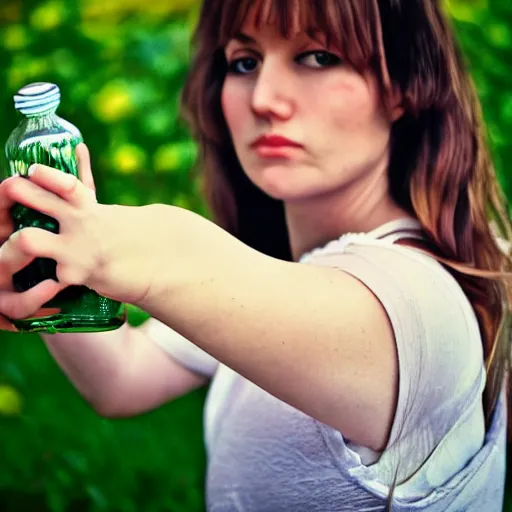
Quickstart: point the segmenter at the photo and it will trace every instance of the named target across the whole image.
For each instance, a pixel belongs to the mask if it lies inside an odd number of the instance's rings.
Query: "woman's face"
[[[222,92],[222,108],[238,158],[246,174],[252,182],[270,196],[285,201],[295,201],[331,193],[349,186],[362,177],[387,164],[391,122],[400,112],[395,112],[385,115],[381,102],[376,78],[369,73],[363,76],[344,63],[336,50],[325,46],[325,36],[320,33],[313,40],[304,33],[298,33],[289,39],[283,38],[274,25],[262,25],[259,29],[255,28],[253,19],[249,16],[240,34],[227,44],[225,53],[229,68]]]

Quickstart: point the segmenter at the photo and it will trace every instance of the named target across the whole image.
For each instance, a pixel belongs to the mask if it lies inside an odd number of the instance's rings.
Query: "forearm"
[[[206,378],[184,367],[163,351],[148,335],[143,326],[135,328],[125,324],[119,330],[103,333],[84,333],[47,335],[43,336],[50,351],[64,372],[76,388],[100,415],[108,417],[128,417],[149,411],[206,383]],[[165,334],[168,337],[174,335],[171,331]]]
[[[275,351],[269,352],[261,345],[260,341],[271,336],[280,337],[280,328],[273,321],[269,308],[282,312],[290,291],[273,287],[275,277],[281,270],[283,265],[294,265],[276,260],[254,250],[203,218],[186,211],[179,221],[180,229],[177,239],[175,230],[166,228],[176,222],[176,212],[162,205],[159,215],[161,232],[158,238],[158,245],[150,253],[151,266],[158,268],[158,280],[154,280],[150,292],[136,305],[172,328],[220,361],[249,378],[253,376],[254,361],[259,360],[265,365],[271,363],[277,374],[285,358],[286,348],[281,361],[275,361]],[[295,334],[287,332],[285,337],[292,338]],[[273,304],[268,304],[269,297]],[[292,310],[290,316],[296,315]]]
[[[108,395],[112,393],[112,389],[115,384],[122,360],[121,353],[126,350],[129,339],[131,327],[126,324],[117,330],[101,333],[81,333],[42,335],[43,339],[52,355],[62,370],[86,400],[96,408],[101,409],[104,402],[108,401]]]

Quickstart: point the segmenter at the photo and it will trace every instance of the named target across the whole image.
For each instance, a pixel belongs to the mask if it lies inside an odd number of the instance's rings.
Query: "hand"
[[[0,248],[0,314],[12,319],[19,319],[50,313],[40,307],[69,285],[84,285],[96,290],[100,294],[115,298],[117,288],[125,301],[137,296],[137,291],[129,287],[134,284],[125,274],[137,274],[136,269],[123,267],[122,271],[111,260],[111,255],[117,257],[116,248],[129,253],[128,240],[134,210],[141,209],[110,205],[102,205],[97,202],[87,148],[83,145],[76,148],[80,171],[80,180],[69,174],[41,165],[33,166],[30,178],[14,177],[3,181],[0,185],[0,237],[4,242]],[[57,262],[57,281],[47,280],[22,293],[14,292],[11,277],[37,257],[51,258]],[[13,233],[13,227],[9,217],[9,210],[17,202],[58,220],[60,228],[58,235],[42,229],[28,227]],[[108,276],[110,271],[124,283],[120,284]],[[0,323],[0,329],[10,328],[3,319]]]
[[[9,319],[16,319],[46,316],[58,313],[60,309],[41,307],[68,285],[64,283],[58,283],[52,280],[48,280],[41,283],[22,294],[15,294],[12,285],[12,275],[18,270],[11,270],[14,268],[23,267],[31,261],[34,257],[27,258],[27,254],[22,254],[17,260],[16,247],[13,242],[20,234],[13,235],[13,226],[10,211],[11,207],[15,201],[9,194],[12,190],[12,178],[7,178],[0,186],[0,330],[18,331]],[[95,186],[92,174],[88,149],[83,143],[76,147],[76,155],[80,179],[95,198]],[[16,266],[11,265],[13,259]],[[16,178],[17,182],[22,178]],[[26,237],[24,233],[22,240]]]

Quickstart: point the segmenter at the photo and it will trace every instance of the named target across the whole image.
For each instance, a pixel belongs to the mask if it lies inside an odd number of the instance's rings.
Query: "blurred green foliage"
[[[202,407],[205,391],[198,391],[137,419],[111,420],[99,418],[69,384],[36,336],[2,335],[0,370],[0,379],[4,383],[0,389],[0,510],[4,512],[41,512],[60,511],[81,512],[98,511],[140,512],[189,511],[198,512],[204,510],[203,492],[205,464],[202,436]]]
[[[198,5],[196,0],[1,0],[0,11],[0,99],[2,118],[0,140],[5,140],[18,121],[12,105],[12,95],[24,84],[36,81],[54,81],[62,88],[61,116],[79,126],[91,150],[99,199],[103,202],[136,205],[158,202],[176,204],[207,214],[191,172],[197,150],[179,116],[179,94],[189,62],[189,40]],[[102,419],[92,412],[58,369],[37,336],[0,333],[0,511],[42,511],[196,512],[204,509],[203,487],[205,466],[201,414],[205,391],[197,392],[139,418],[113,421]],[[512,127],[512,5],[509,0],[446,0],[481,96],[500,179],[508,197],[512,199],[512,178],[506,163],[512,160],[512,152],[507,133]],[[129,307],[129,322],[136,325],[146,318],[145,313]]]
[[[454,24],[482,103],[491,147],[499,179],[509,203],[509,213],[512,213],[510,202],[512,198],[512,174],[507,166],[512,157],[512,147],[507,134],[512,128],[512,3],[506,0],[445,0],[448,10],[452,16]]]
[[[19,119],[12,108],[12,95],[24,84],[36,81],[51,81],[60,85],[62,92],[62,101],[58,113],[79,127],[91,149],[100,201],[137,205],[158,202],[171,203],[201,211],[203,207],[194,183],[188,172],[196,156],[196,148],[179,116],[179,92],[188,64],[191,20],[191,1],[169,2],[154,0],[148,3],[121,0],[113,2],[93,0],[69,2],[64,0],[36,1],[3,1],[0,10],[0,96],[4,121],[0,128],[0,139],[4,141]]]

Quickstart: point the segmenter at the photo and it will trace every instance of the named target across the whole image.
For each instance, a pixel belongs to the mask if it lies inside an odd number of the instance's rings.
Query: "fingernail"
[[[37,167],[37,165],[36,164],[32,164],[29,168],[27,174],[27,175],[30,179],[34,173]]]

